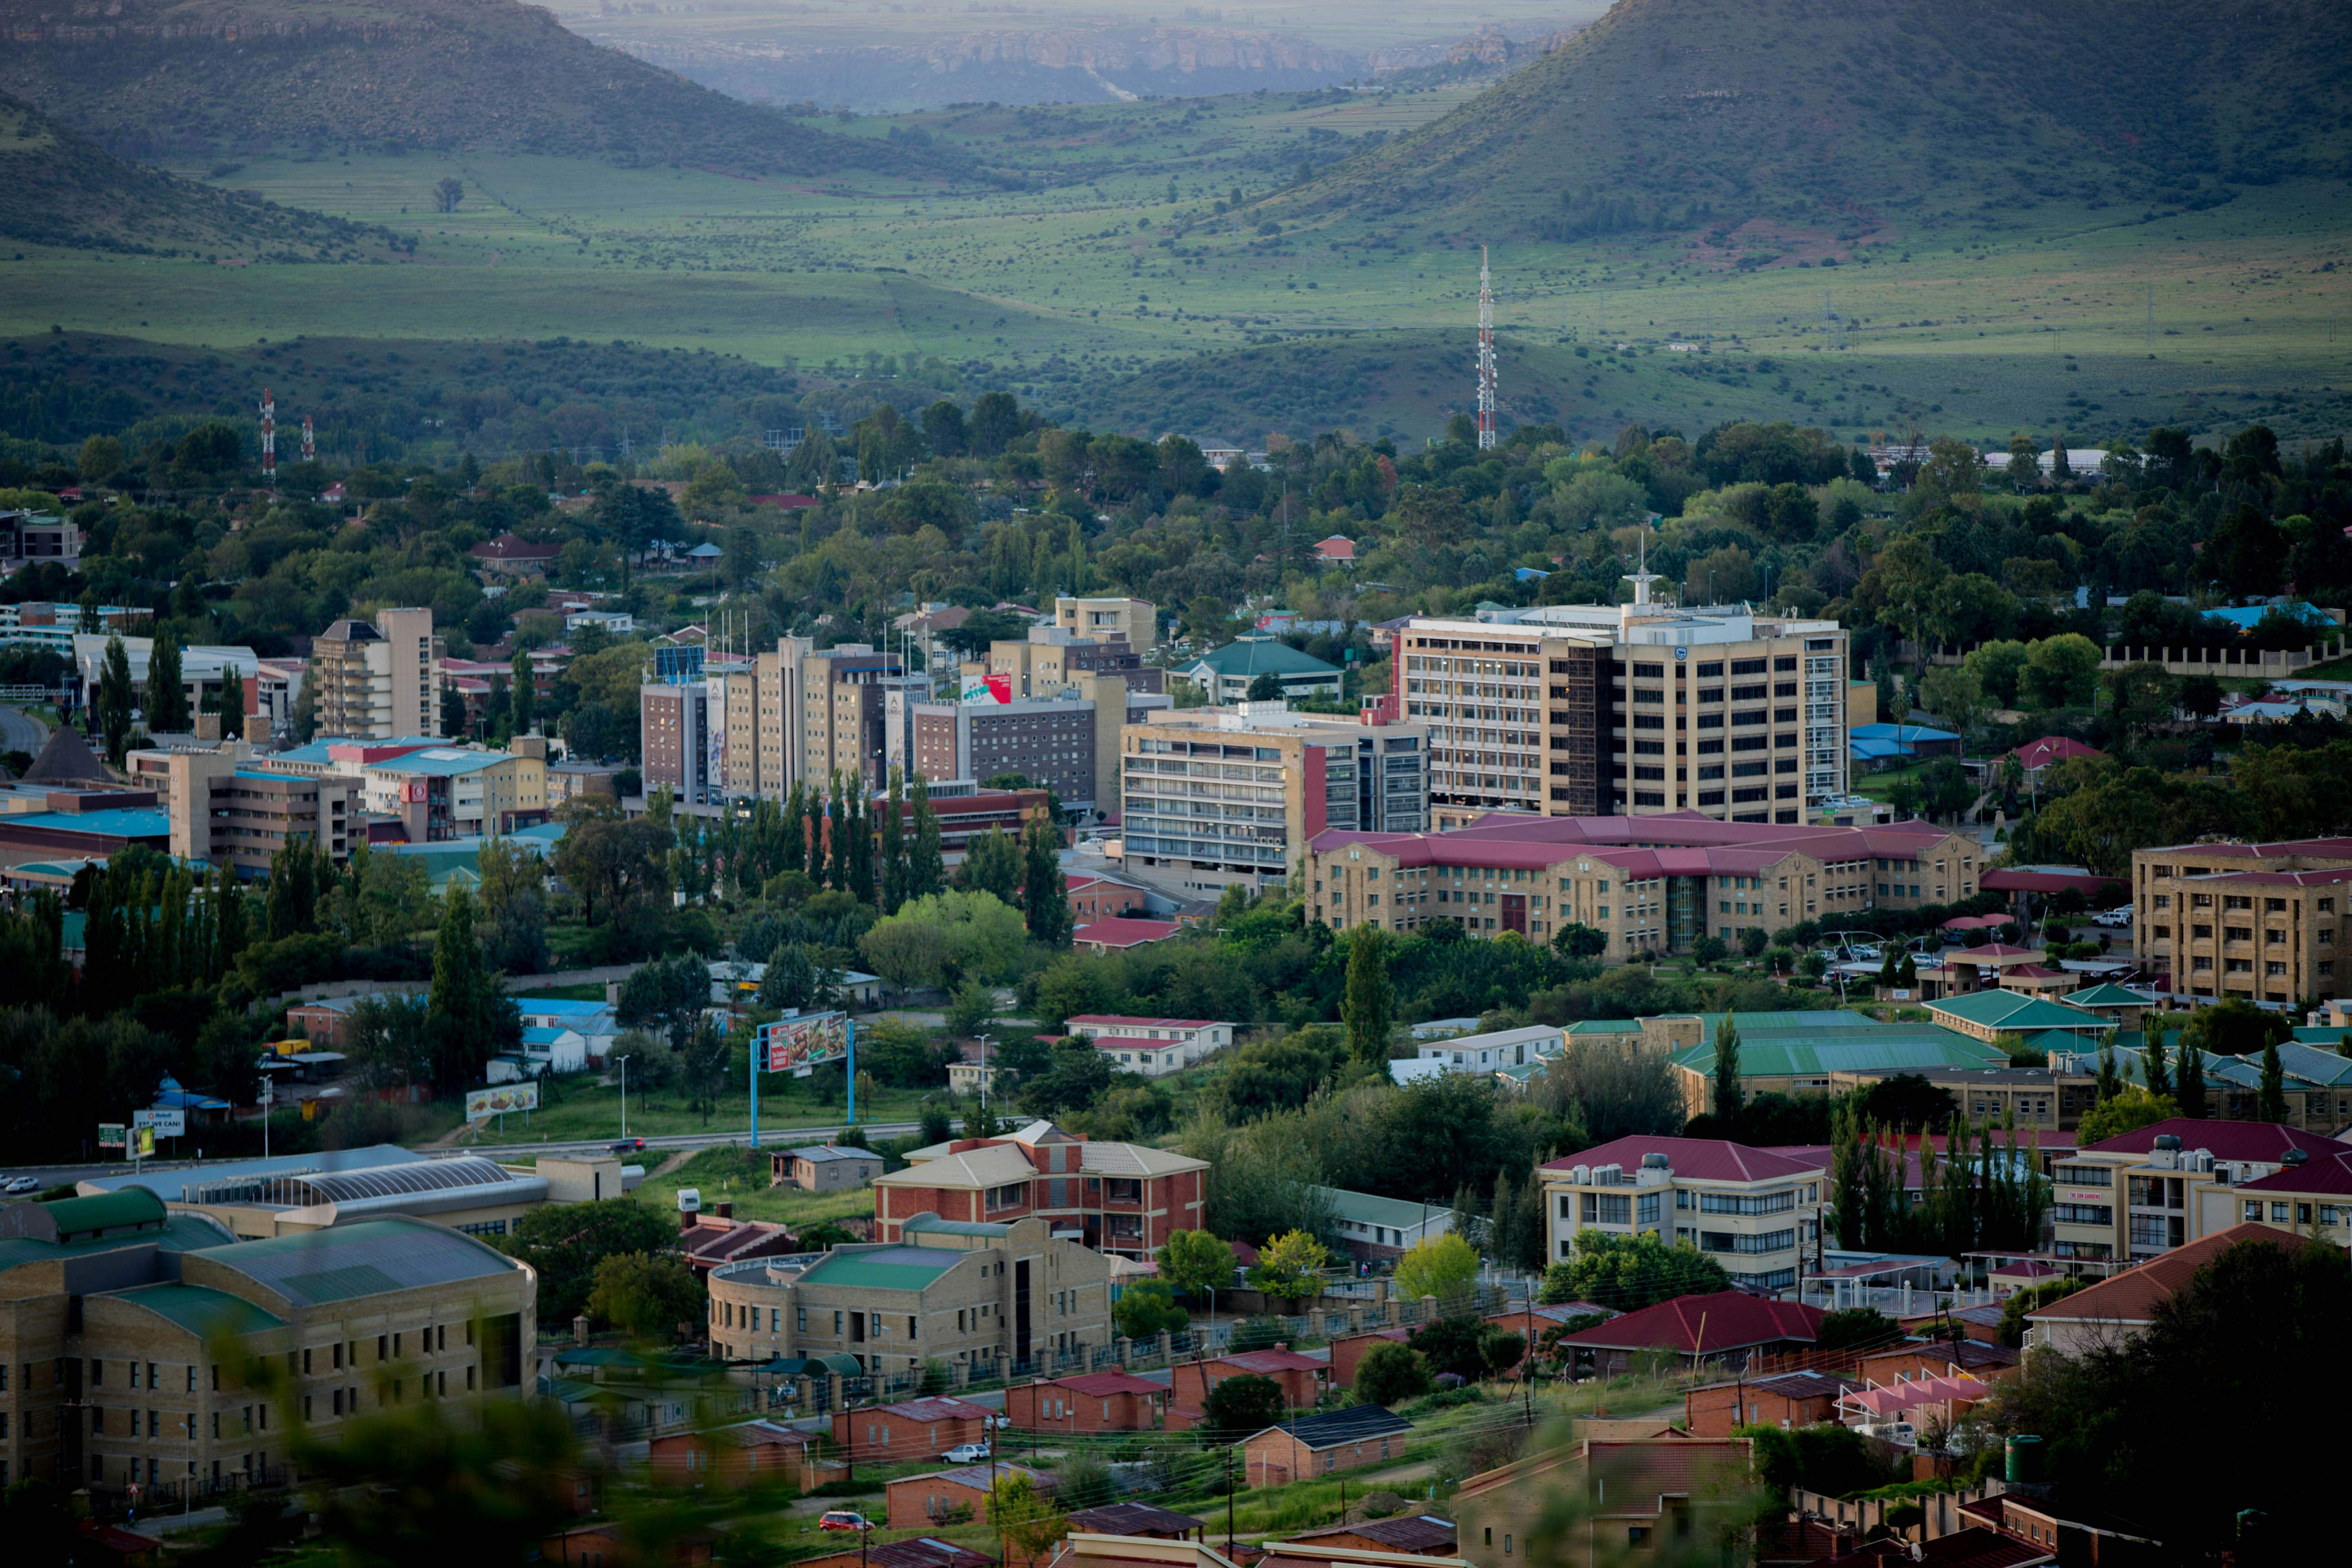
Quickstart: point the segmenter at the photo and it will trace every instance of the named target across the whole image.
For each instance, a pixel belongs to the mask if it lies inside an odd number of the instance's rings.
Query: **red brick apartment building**
[[[909,1152],[907,1168],[875,1178],[877,1241],[897,1242],[907,1221],[927,1213],[950,1222],[1003,1224],[1037,1215],[1081,1234],[1086,1247],[1139,1259],[1152,1255],[1175,1230],[1202,1228],[1206,1162],[1145,1146],[1087,1139],[1037,1121],[1002,1139],[961,1139]]]

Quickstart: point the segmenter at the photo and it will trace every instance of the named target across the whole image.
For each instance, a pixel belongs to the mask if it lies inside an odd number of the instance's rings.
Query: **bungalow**
[[[1318,564],[1354,564],[1358,558],[1358,549],[1355,542],[1344,536],[1335,534],[1319,541],[1312,549]]]
[[[2036,1351],[2047,1349],[2071,1355],[2117,1343],[2144,1331],[2154,1320],[2158,1308],[2186,1287],[2207,1262],[2243,1242],[2294,1248],[2308,1245],[2308,1238],[2260,1224],[2242,1224],[2162,1252],[2134,1267],[2027,1313],[2024,1349],[2028,1360]]]
[[[1803,1304],[1769,1300],[1735,1289],[1675,1298],[1561,1338],[1560,1347],[1604,1375],[1622,1373],[1643,1354],[1664,1354],[1692,1366],[1710,1361],[1744,1366],[1753,1354],[1806,1348],[1813,1343],[1824,1311]]]
[[[1259,1488],[1286,1485],[1291,1481],[1385,1462],[1402,1453],[1412,1425],[1381,1405],[1363,1404],[1321,1412],[1275,1425],[1248,1438],[1242,1445],[1245,1484]]]
[[[648,1444],[648,1473],[655,1481],[676,1485],[739,1489],[771,1477],[788,1477],[795,1487],[805,1490],[807,1469],[820,1435],[762,1420],[704,1431],[691,1429],[653,1437]]]
[[[1182,929],[1174,922],[1136,918],[1115,917],[1095,921],[1078,928],[1072,933],[1073,945],[1098,955],[1128,950],[1172,938]]]
[[[1238,1352],[1218,1358],[1179,1363],[1170,1369],[1173,1405],[1168,1424],[1172,1430],[1195,1425],[1209,1393],[1221,1384],[1236,1376],[1255,1375],[1268,1378],[1281,1386],[1286,1406],[1301,1409],[1314,1406],[1331,1369],[1327,1362],[1291,1352],[1286,1345],[1275,1349]]]
[[[1201,1540],[1208,1526],[1204,1521],[1169,1510],[1140,1502],[1118,1502],[1069,1512],[1066,1520],[1072,1532],[1171,1541]]]
[[[1342,1247],[1352,1258],[1370,1262],[1393,1262],[1419,1242],[1451,1233],[1452,1208],[1336,1188],[1327,1189],[1337,1211]]]
[[[902,1478],[887,1485],[886,1527],[893,1530],[931,1528],[945,1521],[967,1520],[986,1525],[992,1482],[1012,1476],[1024,1476],[1038,1493],[1051,1495],[1057,1484],[1053,1474],[1018,1464],[1001,1462],[993,1466],[977,1465]]]
[[[771,1186],[788,1184],[807,1192],[852,1190],[868,1185],[885,1169],[882,1157],[869,1150],[826,1143],[800,1147],[773,1153],[771,1157]]]
[[[1352,1389],[1358,1365],[1370,1351],[1383,1342],[1407,1343],[1411,1331],[1402,1328],[1384,1328],[1333,1339],[1328,1350],[1331,1385],[1339,1389]]]
[[[1740,1426],[1776,1426],[1790,1429],[1837,1421],[1839,1398],[1866,1385],[1856,1380],[1810,1369],[1748,1380],[1722,1382],[1691,1389],[1685,1393],[1685,1428],[1695,1436],[1728,1438]]]
[[[831,1421],[834,1443],[848,1450],[852,1462],[875,1462],[934,1457],[964,1444],[984,1442],[991,1429],[992,1412],[978,1405],[950,1397],[928,1397],[877,1407],[835,1411]]]
[[[1107,1371],[1013,1385],[1005,1392],[1005,1414],[1015,1429],[1062,1433],[1138,1432],[1158,1429],[1171,1388],[1123,1372]]]

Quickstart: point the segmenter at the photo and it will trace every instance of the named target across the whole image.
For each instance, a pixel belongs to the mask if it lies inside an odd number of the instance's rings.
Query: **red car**
[[[856,1510],[827,1510],[821,1516],[818,1525],[821,1531],[864,1531],[875,1527]]]

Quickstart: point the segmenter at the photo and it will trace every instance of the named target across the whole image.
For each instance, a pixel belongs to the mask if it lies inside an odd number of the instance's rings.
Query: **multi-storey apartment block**
[[[1175,1230],[1201,1228],[1207,1163],[1150,1146],[1086,1140],[1039,1121],[1003,1139],[959,1140],[908,1152],[907,1168],[877,1177],[874,1184],[877,1240],[898,1240],[907,1221],[925,1214],[946,1220],[1001,1224],[1034,1215],[1053,1220],[1057,1230],[1076,1230],[1090,1248],[1139,1258],[1150,1257]]]
[[[1760,616],[1741,605],[1684,609],[1650,603],[1647,574],[1635,574],[1636,602],[1623,605],[1556,605],[1502,611],[1475,620],[1415,616],[1396,633],[1390,710],[1430,725],[1432,807],[1440,826],[1453,826],[1490,809],[1578,816],[1696,811],[1725,820],[1797,824],[1809,806],[1844,794],[1847,777],[1846,634],[1836,622]]]
[[[2074,1152],[2053,1170],[2054,1248],[2059,1257],[2116,1261],[2142,1261],[2241,1222],[2231,1190],[2335,1154],[2345,1146],[2326,1136],[2276,1123],[2174,1118]]]
[[[1654,1233],[1669,1245],[1687,1245],[1721,1261],[1738,1287],[1768,1292],[1794,1287],[1802,1262],[1817,1245],[1825,1186],[1822,1169],[1775,1152],[1723,1141],[1660,1137],[1623,1138],[1539,1167],[1556,1259],[1573,1257],[1580,1235],[1588,1232],[1622,1236]]]
[[[273,858],[294,840],[306,840],[340,863],[346,860],[360,824],[364,789],[360,779],[339,773],[309,774],[282,770],[223,752],[173,752],[164,757],[164,795],[171,820],[172,853],[181,858],[229,866],[236,876],[247,879],[267,876]]]
[[[1129,864],[1175,867],[1201,889],[1284,879],[1303,860],[1311,843],[1327,829],[1412,835],[1427,826],[1426,731],[1419,722],[1356,722],[1345,719],[1288,712],[1280,702],[1156,712],[1149,723],[1126,726],[1122,737],[1123,847]]]
[[[2204,843],[2137,850],[2133,855],[2133,887],[2139,958],[2152,968],[2170,973],[2170,995],[2191,1002],[2233,998],[2260,1005],[2286,1005],[2337,993],[2339,955],[2352,942],[2352,837],[2272,843]]]
[[[317,682],[316,721],[318,733],[360,739],[378,739],[406,735],[440,735],[439,689],[433,644],[432,610],[428,608],[384,608],[371,622],[352,617],[337,621],[313,642],[310,679]]]

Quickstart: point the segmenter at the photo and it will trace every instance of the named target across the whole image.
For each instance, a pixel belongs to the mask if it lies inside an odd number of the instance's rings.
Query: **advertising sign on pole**
[[[761,1026],[758,1032],[759,1057],[768,1071],[806,1076],[817,1067],[846,1058],[850,1024],[845,1012],[825,1012],[782,1019]]]
[[[146,1110],[135,1112],[132,1125],[151,1130],[157,1137],[181,1137],[185,1135],[185,1110],[181,1108]]]
[[[526,1111],[537,1109],[539,1104],[539,1083],[535,1079],[467,1091],[465,1116],[467,1121],[477,1121],[509,1111]]]
[[[154,1132],[152,1127],[134,1127],[130,1133],[130,1147],[132,1157],[138,1159],[152,1157],[154,1152]]]
[[[98,1146],[102,1149],[121,1149],[126,1147],[126,1125],[120,1123],[100,1123],[98,1131]]]

